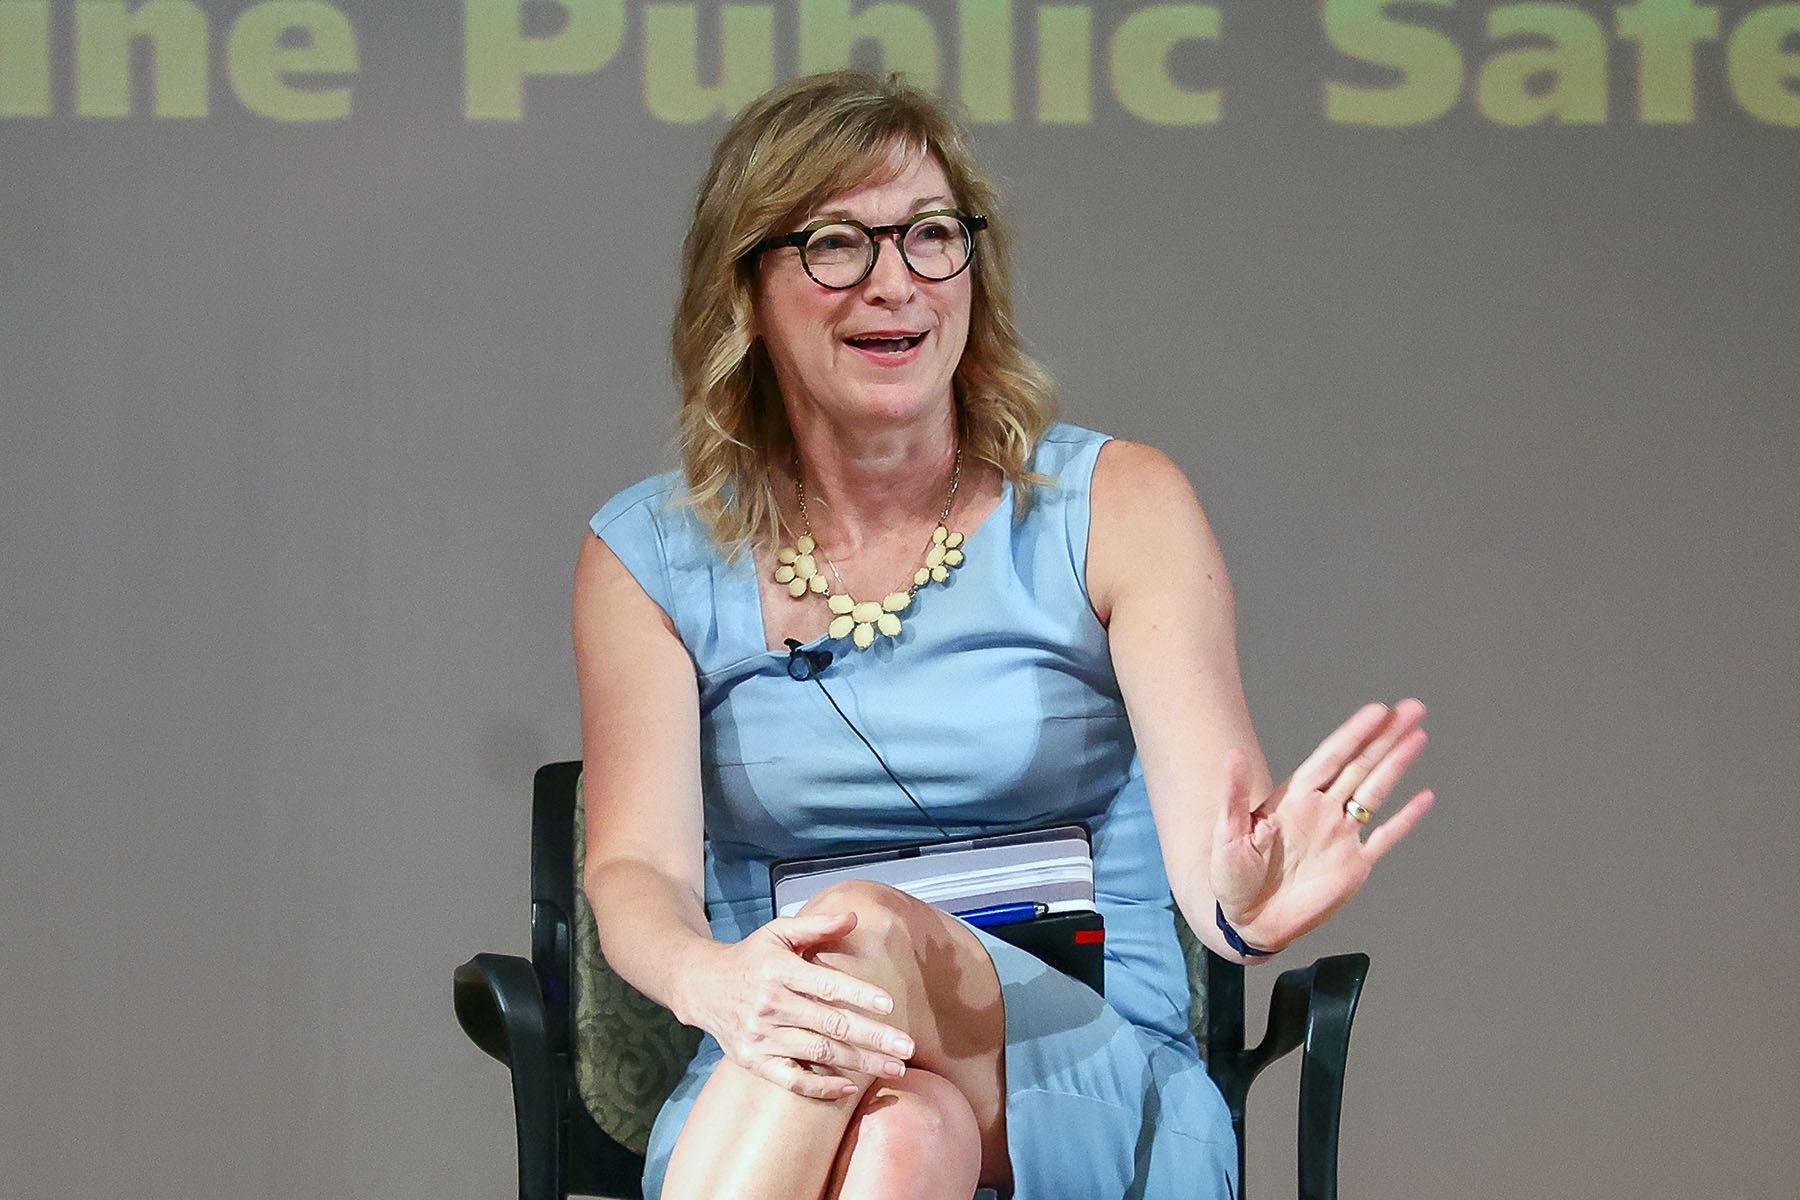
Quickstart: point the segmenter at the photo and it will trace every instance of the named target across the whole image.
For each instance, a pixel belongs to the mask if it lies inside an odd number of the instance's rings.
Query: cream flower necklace
[[[962,451],[957,448],[947,494],[926,552],[924,563],[915,573],[907,590],[890,592],[881,602],[857,601],[844,586],[837,568],[811,534],[803,479],[796,459],[795,484],[803,531],[794,546],[778,549],[775,581],[786,585],[793,599],[803,599],[810,593],[823,594],[834,617],[826,633],[835,640],[849,636],[856,647],[864,650],[874,643],[877,632],[893,639],[903,631],[899,613],[905,610],[919,590],[931,582],[945,582],[950,570],[963,563],[965,534],[948,530],[946,523],[958,489]],[[834,592],[817,563],[822,558],[839,588]]]

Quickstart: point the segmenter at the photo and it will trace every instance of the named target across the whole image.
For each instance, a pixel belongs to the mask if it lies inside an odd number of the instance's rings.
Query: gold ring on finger
[[[1373,810],[1361,804],[1352,797],[1346,801],[1344,807],[1347,814],[1360,824],[1368,824],[1374,816]]]

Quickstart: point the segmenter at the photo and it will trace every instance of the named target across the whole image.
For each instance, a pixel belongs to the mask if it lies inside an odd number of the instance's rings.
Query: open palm
[[[1369,814],[1378,812],[1425,745],[1424,704],[1409,698],[1392,707],[1368,704],[1327,737],[1287,780],[1256,804],[1248,759],[1235,751],[1226,757],[1227,794],[1214,836],[1210,867],[1212,888],[1229,922],[1253,945],[1278,949],[1321,923],[1360,889],[1375,863],[1410,831],[1432,806],[1434,793],[1422,789],[1379,825],[1369,826],[1352,814],[1359,808]]]

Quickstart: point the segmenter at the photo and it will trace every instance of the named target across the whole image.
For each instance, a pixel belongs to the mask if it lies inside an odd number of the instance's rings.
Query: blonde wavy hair
[[[800,78],[769,91],[741,114],[715,149],[684,245],[681,293],[673,328],[673,360],[682,391],[678,437],[688,485],[683,501],[697,512],[723,550],[733,557],[750,543],[776,544],[783,532],[778,488],[791,487],[781,472],[792,454],[792,438],[768,354],[751,332],[756,265],[749,253],[762,238],[783,231],[826,200],[894,172],[895,151],[936,158],[962,211],[991,217],[974,255],[970,337],[953,379],[960,442],[965,458],[990,463],[1012,481],[1023,513],[1034,483],[1049,482],[1027,466],[1038,439],[1054,419],[1055,395],[1048,376],[1025,350],[1013,318],[1007,226],[996,215],[998,191],[977,168],[966,137],[944,103],[909,85],[897,74],[885,79],[845,70]]]

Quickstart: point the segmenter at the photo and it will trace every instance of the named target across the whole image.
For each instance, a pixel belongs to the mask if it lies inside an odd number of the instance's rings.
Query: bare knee
[[[837,882],[823,889],[806,902],[800,911],[806,914],[831,914],[854,911],[858,917],[858,930],[881,932],[896,926],[905,926],[916,909],[930,907],[905,892],[886,884],[873,881],[852,879]]]
[[[888,990],[895,1002],[892,1022],[906,1029],[924,1049],[933,1044],[933,1035],[943,1038],[944,1048],[959,1056],[997,1050],[1003,1038],[998,980],[985,950],[970,929],[951,916],[889,885],[852,879],[830,886],[808,901],[803,913],[855,913],[858,924],[847,936],[815,955],[818,961]],[[937,1071],[940,1065],[928,1057],[918,1064]]]
[[[854,1115],[834,1177],[841,1196],[967,1196],[974,1192],[981,1170],[983,1137],[968,1097],[946,1078],[928,1071],[912,1070],[900,1080],[880,1082],[865,1094]]]
[[[931,918],[936,912],[904,892],[884,884],[862,880],[848,880],[831,885],[810,899],[800,911],[804,914],[833,914],[849,912],[856,914],[858,924],[850,934],[819,957],[842,967],[851,959],[882,966],[890,966],[902,969],[916,959],[916,942],[929,935],[927,926],[921,925],[921,918]],[[892,980],[868,979],[884,985]]]

